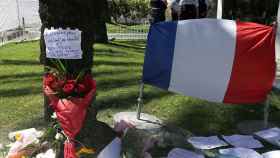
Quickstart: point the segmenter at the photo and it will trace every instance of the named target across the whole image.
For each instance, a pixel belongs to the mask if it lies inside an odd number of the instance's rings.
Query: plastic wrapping
[[[44,86],[44,91],[45,93],[48,97],[50,101],[50,105],[56,113],[57,117],[58,120],[64,132],[68,138],[69,139],[65,142],[64,155],[65,153],[65,158],[74,158],[76,157],[75,152],[75,143],[71,140],[74,140],[76,135],[79,133],[83,125],[86,115],[88,106],[92,103],[91,102],[96,90],[95,85],[95,81],[91,79],[92,85],[91,90],[85,97],[81,98],[77,98],[73,97],[65,99],[59,99],[52,90],[52,89],[47,86]]]

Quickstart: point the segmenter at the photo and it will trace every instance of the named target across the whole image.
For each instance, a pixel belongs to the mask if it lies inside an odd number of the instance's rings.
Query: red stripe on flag
[[[263,102],[272,88],[273,82],[275,78],[276,65],[275,60],[275,33],[273,28],[268,26],[252,23],[245,23],[237,22],[237,33],[235,57],[233,65],[232,72],[230,80],[226,94],[224,98],[224,103],[243,104],[250,104]]]

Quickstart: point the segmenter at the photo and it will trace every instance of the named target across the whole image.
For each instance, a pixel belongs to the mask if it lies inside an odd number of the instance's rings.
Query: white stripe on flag
[[[179,92],[185,95],[207,99],[210,101],[222,102],[224,98],[230,78],[235,54],[237,30],[236,22],[228,20],[213,20],[209,19],[204,21],[194,20],[187,20],[178,22],[172,69],[169,90],[172,91]],[[189,63],[187,68],[185,63]]]

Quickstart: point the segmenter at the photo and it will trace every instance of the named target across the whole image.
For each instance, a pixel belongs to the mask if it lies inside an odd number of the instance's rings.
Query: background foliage
[[[131,20],[135,21],[136,19],[140,19],[147,18],[148,15],[150,10],[149,5],[149,0],[112,0],[112,1],[109,6],[110,6],[110,13],[112,18],[114,22],[118,23],[121,22],[119,17],[123,17],[126,23],[130,23],[127,21]]]

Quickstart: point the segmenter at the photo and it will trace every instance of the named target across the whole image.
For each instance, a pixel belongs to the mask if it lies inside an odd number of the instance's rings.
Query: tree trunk
[[[106,23],[104,22],[98,22],[96,26],[96,32],[95,41],[98,43],[108,43],[108,39],[107,30]]]
[[[86,69],[88,73],[91,73],[91,69],[93,64],[93,46],[95,39],[95,30],[97,19],[103,19],[106,9],[103,5],[105,0],[39,0],[39,9],[40,17],[42,22],[41,35],[41,42],[40,40],[41,51],[40,60],[43,65],[51,66],[50,61],[46,57],[46,50],[44,38],[44,35],[43,35],[45,28],[61,28],[65,29],[67,28],[78,29],[82,31],[82,35],[81,46],[83,53],[82,59],[76,60],[62,60],[62,62],[67,62],[68,71],[73,72],[81,71],[82,69]],[[81,142],[85,145],[89,147],[93,147],[97,149],[97,152],[101,150],[115,138],[116,134],[109,126],[104,123],[97,121],[96,117],[97,113],[97,108],[89,107],[87,116],[85,121],[84,126],[80,133],[77,137],[77,140]],[[50,120],[51,109],[49,109],[48,100],[45,99],[45,116],[46,120]],[[58,157],[63,157],[63,155],[58,155]]]
[[[104,9],[105,11],[101,14],[101,18],[98,18],[98,21],[96,22],[95,31],[95,42],[100,43],[108,43],[108,38],[107,31],[106,22],[110,22],[111,21],[110,16],[111,18],[111,13],[109,13],[109,5],[107,0],[103,0],[100,7]]]
[[[68,60],[67,63],[69,63],[69,71],[81,70],[85,68],[90,71],[93,64],[93,50],[94,38],[95,18],[98,18],[95,12],[95,5],[99,3],[94,4],[92,0],[84,0],[80,2],[79,0],[40,0],[40,8],[39,12],[42,23],[41,34],[41,51],[40,60],[42,64],[50,66],[51,65],[50,61],[46,57],[45,44],[43,34],[45,28],[49,28],[53,27],[58,29],[59,27],[64,29],[69,28],[77,28],[82,31],[82,41],[81,45],[83,53],[83,58],[80,60]],[[46,111],[45,116],[46,120],[48,120],[50,114],[48,109],[46,109],[50,106],[46,105],[48,102],[46,99],[45,104]]]

